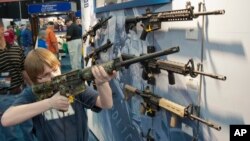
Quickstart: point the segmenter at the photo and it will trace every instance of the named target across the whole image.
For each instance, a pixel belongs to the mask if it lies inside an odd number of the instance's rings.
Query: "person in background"
[[[47,49],[46,34],[46,31],[44,30],[40,30],[38,37],[38,47],[45,48]]]
[[[31,85],[31,81],[28,76],[26,72],[24,70],[24,61],[25,55],[24,57],[23,49],[18,46],[12,45],[5,41],[4,34],[4,28],[1,18],[0,20],[0,117],[5,111],[5,110],[9,108],[22,91],[24,82],[25,82],[29,85]],[[32,129],[32,123],[31,121],[27,121],[22,124],[23,125],[18,126],[4,127],[0,124],[0,140],[3,141],[33,141],[33,137],[31,133]],[[22,130],[19,129],[21,128]],[[21,139],[23,138],[24,140]]]
[[[8,24],[7,29],[4,33],[5,40],[8,44],[13,45],[15,40],[15,35],[14,30],[12,26],[13,25],[9,25]]]
[[[82,45],[81,34],[81,30],[79,26],[74,23],[73,23],[71,19],[67,19],[65,20],[65,24],[67,27],[67,32],[65,37],[68,45],[68,50],[70,58],[71,66],[71,68],[74,70],[83,68],[82,67],[82,62],[81,64],[82,58]]]
[[[14,30],[17,44],[20,46],[21,46],[21,36],[20,38],[21,34],[21,30],[18,25],[14,25]]]
[[[23,24],[21,24],[20,27],[20,42],[19,46],[22,47],[23,45],[22,46],[23,42],[22,44],[23,41],[22,36],[22,32],[25,28],[26,26]]]
[[[29,24],[27,24],[25,29],[23,29],[21,33],[22,47],[23,47],[25,56],[27,55],[29,51],[33,48],[33,43],[32,36],[31,25]]]
[[[47,25],[46,34],[46,40],[48,47],[47,46],[48,50],[49,50],[53,53],[58,57],[59,51],[58,43],[54,30],[54,23],[51,21],[49,21]]]
[[[70,103],[68,98],[66,96],[60,95],[60,92],[55,92],[52,97],[48,97],[42,100],[37,101],[37,95],[34,94],[31,88],[26,88],[22,93],[20,97],[16,99],[12,106],[4,113],[1,119],[2,126],[12,126],[24,122],[25,120],[32,119],[33,121],[35,134],[38,140],[39,141],[88,141],[88,131],[87,116],[85,108],[98,112],[102,109],[109,109],[113,106],[112,91],[109,84],[109,81],[116,76],[116,71],[113,71],[109,76],[106,72],[102,66],[95,66],[91,68],[97,88],[97,92],[93,88],[86,85],[86,90],[78,95],[74,96],[75,101]],[[53,77],[55,77],[61,74],[60,63],[58,59],[49,50],[41,48],[36,48],[29,53],[25,60],[25,69],[33,83],[33,85],[37,85],[43,83],[51,81]],[[81,85],[85,85],[84,83]]]
[[[81,37],[82,35],[82,24],[81,19],[77,18],[79,19],[76,19],[76,24],[80,27],[81,33]]]

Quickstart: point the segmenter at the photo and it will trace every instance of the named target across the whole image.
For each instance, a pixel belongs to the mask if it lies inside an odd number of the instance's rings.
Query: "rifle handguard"
[[[80,70],[77,70],[73,71],[54,77],[51,81],[39,84],[33,85],[32,88],[33,93],[36,95],[37,99],[37,101],[52,97],[55,93],[59,91],[61,95],[68,97],[68,94],[75,96],[85,91],[86,89],[86,85],[85,87],[84,81],[81,77],[80,72]]]

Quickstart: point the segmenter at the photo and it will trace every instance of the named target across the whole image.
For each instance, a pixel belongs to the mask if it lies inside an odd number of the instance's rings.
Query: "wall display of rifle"
[[[190,75],[193,78],[197,77],[199,74],[205,76],[210,77],[215,79],[224,81],[226,80],[226,76],[209,73],[204,72],[200,71],[199,66],[202,64],[197,64],[197,69],[195,69],[194,63],[193,59],[190,59],[186,64],[179,62],[172,61],[166,60],[161,60],[151,59],[153,60],[149,60],[142,63],[143,69],[143,76],[142,74],[143,79],[148,81],[149,84],[155,85],[155,81],[154,74],[158,74],[162,71],[159,70],[166,70],[168,73],[168,78],[170,86],[175,84],[175,78],[174,73],[180,74],[186,76],[186,75]]]
[[[225,10],[219,10],[204,12],[200,12],[200,11],[196,13],[194,12],[194,8],[189,1],[188,3],[187,1],[186,8],[187,9],[182,9],[153,13],[150,9],[146,9],[146,13],[141,16],[131,17],[127,17],[125,21],[125,28],[127,33],[129,33],[129,30],[133,29],[139,21],[143,23],[141,25],[143,29],[141,36],[140,37],[141,40],[145,40],[147,36],[148,33],[153,31],[161,29],[161,26],[162,22],[185,21],[190,21],[200,16],[209,15],[223,15],[225,12]]]
[[[221,130],[221,126],[215,124],[209,121],[207,121],[195,115],[190,112],[191,105],[186,107],[183,106],[179,104],[164,98],[158,96],[152,93],[149,89],[149,87],[148,87],[143,91],[141,91],[134,87],[126,84],[124,87],[125,91],[125,99],[128,100],[133,96],[136,95],[138,95],[142,97],[145,103],[145,105],[143,105],[143,108],[145,108],[144,112],[145,114],[145,111],[148,111],[147,115],[152,116],[160,109],[158,108],[162,108],[172,113],[173,113],[173,118],[171,118],[171,123],[169,124],[173,127],[175,127],[176,123],[176,116],[178,116],[182,118],[186,117],[192,120],[196,120],[206,125],[219,131]]]
[[[112,42],[108,39],[106,43],[106,44],[103,45],[99,47],[94,49],[91,53],[87,54],[85,58],[84,57],[86,64],[87,65],[89,61],[89,59],[92,59],[91,65],[95,65],[97,60],[101,57],[99,56],[101,52],[106,52],[111,46],[112,48],[113,43],[110,43]]]
[[[90,27],[90,29],[83,34],[82,38],[84,43],[86,42],[88,35],[89,37],[89,44],[92,46],[94,46],[95,39],[96,33],[97,30],[103,27],[107,24],[108,20],[112,18],[112,16],[107,17],[109,18],[102,18],[98,20],[98,21],[94,26]]]
[[[167,60],[151,59],[150,60],[146,60],[142,62],[141,63],[143,69],[142,78],[145,80],[147,80],[148,84],[155,85],[156,83],[156,81],[154,77],[154,74],[158,74],[161,73],[161,70],[166,70],[168,73],[168,78],[170,86],[175,84],[175,78],[174,73],[180,74],[186,76],[186,75],[190,75],[193,78],[197,77],[199,74],[205,76],[210,77],[215,79],[224,81],[226,80],[226,76],[208,73],[200,71],[199,69],[200,64],[196,65],[198,66],[196,70],[195,68],[193,59],[190,59],[186,64],[179,62],[171,61]],[[124,60],[133,58],[135,57],[134,55],[122,54],[122,57]]]
[[[198,17],[208,17],[208,15],[221,15],[225,14],[225,9],[210,11],[203,7],[205,3],[200,4],[197,11],[189,1],[183,9],[176,9],[176,4],[183,1],[173,1],[173,4],[161,5],[128,9],[116,11],[109,11],[96,16],[107,17],[104,15],[113,15],[112,21],[108,25],[111,29],[108,35],[101,36],[101,39],[110,39],[111,41],[115,41],[112,51],[110,51],[107,58],[112,58],[121,55],[123,61],[130,60],[145,52],[146,47],[152,44],[159,50],[164,50],[166,45],[178,44],[182,45],[185,44],[185,47],[195,47],[183,53],[181,57],[194,56],[186,59],[183,63],[175,61],[173,58],[161,60],[157,58],[140,61],[140,63],[130,66],[129,69],[123,69],[119,72],[119,76],[115,79],[117,83],[111,91],[124,88],[124,84],[128,84],[134,87],[144,89],[136,94],[132,89],[132,94],[137,95],[127,102],[124,102],[124,96],[128,98],[126,93],[119,92],[119,99],[116,92],[113,93],[114,105],[111,115],[107,116],[114,124],[110,124],[100,119],[102,126],[111,125],[112,129],[107,131],[96,129],[105,135],[102,136],[108,136],[115,140],[127,141],[129,135],[133,134],[129,128],[120,131],[124,124],[127,126],[136,125],[138,133],[143,140],[150,140],[161,141],[165,140],[174,141],[188,141],[192,139],[193,141],[202,140],[203,136],[201,130],[207,131],[212,133],[214,129],[221,130],[221,127],[213,122],[206,121],[207,118],[215,121],[221,123],[218,116],[209,111],[204,107],[200,108],[199,98],[198,97],[200,88],[195,87],[195,89],[191,88],[186,82],[182,82],[182,79],[178,79],[177,75],[189,76],[193,78],[204,77],[204,76],[219,80],[225,81],[227,77],[223,75],[214,74],[203,71],[202,61],[196,61],[201,63],[196,66],[192,58],[200,58],[199,49],[195,48],[200,45],[200,37],[196,41],[184,40],[182,43],[182,38],[178,38],[180,34],[171,32],[171,35],[161,36],[164,32],[154,32],[160,29],[166,29],[161,22],[170,22],[190,21],[194,24]],[[138,32],[133,32],[140,23],[142,26],[142,34],[138,36]],[[99,58],[93,54],[85,59],[96,58],[102,61],[106,59]],[[151,83],[152,92],[144,87]],[[148,54],[153,53],[156,49],[150,47]],[[200,18],[197,22],[200,30],[204,30],[200,26]],[[196,86],[201,86],[204,81],[199,81]],[[207,113],[200,115],[200,109]],[[199,128],[204,125],[212,128]],[[167,75],[160,72],[165,69]],[[124,119],[128,119],[129,122],[124,122]],[[123,131],[130,133],[125,135]],[[147,8],[145,15],[143,11]],[[150,38],[146,36],[151,33]],[[144,114],[137,114],[141,111]],[[183,131],[188,128],[190,131]],[[125,24],[120,22],[125,20]],[[161,83],[156,84],[156,80]],[[186,27],[185,23],[183,22],[183,26]],[[127,113],[125,114],[118,114],[116,113]],[[205,85],[204,91],[207,90]],[[214,18],[206,18],[210,20]],[[215,82],[220,84],[220,81]],[[213,70],[220,70],[216,68]],[[92,122],[97,125],[95,121]],[[117,54],[114,50],[117,50]],[[125,65],[127,68],[129,65]],[[96,64],[96,62],[91,63]]]

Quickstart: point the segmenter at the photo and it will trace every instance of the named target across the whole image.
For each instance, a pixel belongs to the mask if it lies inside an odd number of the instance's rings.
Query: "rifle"
[[[88,64],[89,59],[92,58],[92,65],[95,65],[96,60],[99,59],[99,54],[102,52],[106,52],[108,48],[109,49],[113,44],[114,43],[110,43],[112,42],[108,39],[106,44],[105,44],[102,46],[98,48],[97,48],[85,57],[86,64]]]
[[[140,38],[141,40],[145,40],[147,35],[147,33],[157,30],[161,28],[161,22],[183,21],[190,21],[200,16],[209,15],[221,15],[225,13],[225,10],[220,10],[205,12],[200,12],[194,13],[194,7],[190,5],[192,4],[189,2],[187,2],[186,7],[186,9],[182,9],[176,10],[166,11],[154,13],[152,13],[150,9],[146,9],[146,13],[141,16],[134,17],[130,17],[126,18],[125,23],[126,34],[127,33],[129,33],[129,30],[135,27],[137,23],[141,21],[142,23],[143,30],[141,35]]]
[[[51,81],[39,84],[33,85],[32,88],[33,93],[37,96],[37,100],[40,100],[48,98],[52,96],[57,92],[59,91],[61,95],[63,95],[70,98],[71,97],[79,94],[85,91],[86,87],[84,84],[85,81],[89,81],[94,80],[94,77],[91,70],[92,67],[88,67],[84,69],[80,69],[69,72],[55,77],[53,77]],[[160,56],[172,54],[178,52],[179,52],[179,47],[172,47],[172,48],[142,56],[127,60],[123,61],[121,57],[110,61],[106,63],[100,65],[104,67],[105,71],[109,74],[111,74],[114,70],[119,71],[122,67],[130,65],[134,63],[140,62],[144,60],[155,58]]]
[[[145,80],[147,80],[149,84],[155,85],[155,79],[153,75],[151,74],[159,74],[161,69],[164,70],[166,70],[168,73],[168,78],[170,86],[175,84],[175,80],[174,73],[180,74],[186,76],[186,75],[190,75],[193,78],[197,77],[199,73],[201,75],[210,77],[218,80],[222,80],[224,81],[226,80],[226,76],[208,73],[200,71],[199,72],[201,64],[197,64],[197,71],[195,68],[193,59],[189,59],[189,61],[185,64],[183,63],[166,60],[162,61],[163,60],[150,59],[152,60],[147,60],[143,62],[142,63],[144,70],[143,68],[142,78]]]
[[[154,112],[159,110],[159,108],[162,108],[174,114],[174,118],[176,116],[178,116],[182,118],[186,117],[192,120],[196,120],[206,125],[219,131],[221,130],[221,126],[214,124],[199,117],[198,117],[190,112],[190,108],[193,108],[190,106],[185,107],[179,104],[164,98],[158,96],[152,93],[149,89],[149,87],[148,87],[143,91],[141,91],[131,86],[126,84],[124,88],[125,88],[125,99],[128,100],[133,96],[137,94],[137,95],[141,96],[146,104],[146,105],[147,106],[143,105],[147,112],[150,112],[146,114],[150,116],[154,116]],[[176,121],[173,120],[175,120],[172,116],[171,119],[171,124],[170,122],[171,127],[175,127]]]
[[[98,20],[98,22],[85,33],[82,37],[84,43],[85,43],[88,36],[88,35],[90,36],[89,40],[89,44],[90,42],[91,46],[94,46],[94,38],[96,34],[96,31],[102,27],[103,25],[104,27],[104,25],[108,20],[112,18],[112,16],[107,17],[109,18],[103,19],[102,18]]]
[[[149,59],[141,62],[143,68],[142,77],[145,80],[147,80],[148,84],[155,85],[156,81],[153,74],[157,74],[161,73],[161,70],[166,70],[168,73],[168,78],[170,86],[175,84],[175,80],[174,73],[180,74],[186,76],[186,75],[190,75],[193,78],[197,77],[199,73],[201,75],[210,77],[218,80],[222,80],[224,81],[226,80],[226,76],[208,73],[200,71],[199,72],[201,64],[197,64],[197,71],[195,68],[193,59],[189,59],[189,60],[186,64],[179,62],[177,62],[166,60]],[[137,56],[128,54],[123,54],[121,55],[123,59],[124,60],[131,59]]]

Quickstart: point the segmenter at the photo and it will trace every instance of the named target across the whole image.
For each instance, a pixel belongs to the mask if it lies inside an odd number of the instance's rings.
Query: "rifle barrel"
[[[193,72],[198,74],[210,77],[216,79],[225,81],[226,80],[226,76],[221,75],[217,75],[203,72],[195,70]]]
[[[195,18],[196,17],[206,15],[221,15],[225,14],[225,10],[214,10],[216,11],[202,12],[194,13]]]
[[[114,44],[112,43],[111,42],[108,38],[107,43],[100,47],[95,50],[96,54],[97,53],[101,52],[109,48]]]
[[[108,20],[112,18],[112,16],[109,16],[109,17],[105,19],[102,23],[104,23],[108,21]]]
[[[158,60],[155,65],[155,62],[150,62],[149,64],[150,66],[154,66],[156,65],[161,69],[174,72],[175,73],[181,74],[184,75],[190,74],[190,76],[193,76],[189,73],[196,74],[198,74],[210,77],[216,79],[225,81],[226,80],[226,76],[213,74],[199,71],[198,70],[194,70],[188,71],[191,70],[187,68],[186,64],[178,62],[170,61],[168,60],[164,61]],[[195,77],[198,75],[194,75]]]
[[[174,53],[179,52],[179,47],[177,46],[178,47],[173,47],[165,50],[153,53],[151,53],[146,55],[140,56],[142,57],[137,57],[133,59],[126,60],[116,64],[116,67],[119,68],[125,66],[127,66],[134,63],[143,61],[154,58],[159,57],[165,55],[173,54]]]
[[[94,56],[99,54],[99,53],[104,51],[110,48],[113,44],[112,42],[111,44],[111,42],[108,38],[107,43],[96,49],[90,53],[85,57],[85,61],[88,63],[89,58],[92,58]]]
[[[221,126],[217,125],[203,119],[196,116],[192,114],[187,115],[190,117],[188,118],[194,119],[205,124],[210,127],[215,129],[219,131],[221,130]]]

